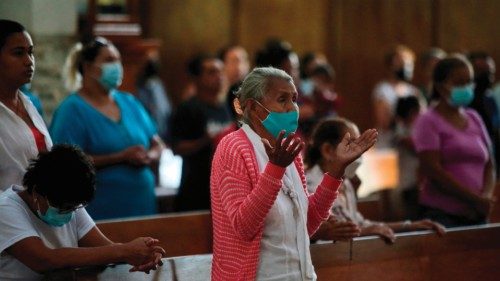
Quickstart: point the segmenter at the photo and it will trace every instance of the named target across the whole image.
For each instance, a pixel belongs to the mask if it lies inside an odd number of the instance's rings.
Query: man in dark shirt
[[[476,110],[482,118],[492,142],[494,155],[496,164],[496,171],[499,172],[500,150],[500,114],[495,100],[492,95],[492,86],[494,82],[495,72],[496,69],[494,61],[490,55],[484,52],[476,51],[468,54],[468,57],[472,65],[474,71],[475,95],[470,107]]]
[[[206,55],[199,55],[189,63],[188,70],[196,85],[196,95],[190,99],[182,103],[171,118],[171,131],[173,150],[183,157],[181,184],[175,203],[175,211],[210,209],[210,198],[209,185],[211,161],[218,140],[232,128],[233,124],[230,112],[220,95],[223,87],[223,62],[216,58]]]

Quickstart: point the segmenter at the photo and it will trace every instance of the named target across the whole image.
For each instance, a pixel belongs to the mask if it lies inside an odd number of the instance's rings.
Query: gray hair
[[[253,69],[246,77],[243,82],[236,94],[239,103],[244,113],[243,116],[244,121],[248,120],[245,109],[245,104],[248,99],[254,99],[260,102],[268,90],[269,83],[273,78],[278,79],[284,80],[288,82],[293,82],[292,77],[283,70],[271,67],[259,67]]]

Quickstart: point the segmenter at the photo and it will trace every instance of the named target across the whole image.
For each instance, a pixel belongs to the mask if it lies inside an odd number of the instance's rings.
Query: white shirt
[[[418,97],[419,93],[418,89],[409,83],[405,82],[398,88],[398,92],[392,84],[386,81],[380,81],[375,87],[373,93],[373,98],[376,100],[380,100],[385,102],[389,105],[391,117],[392,120],[395,116],[395,114],[397,103],[399,98],[407,97],[412,95]],[[378,134],[378,140],[375,146],[382,148],[386,148],[393,147],[394,132],[390,130],[385,130],[379,129]]]
[[[90,231],[95,225],[95,224],[84,208],[78,209],[75,213],[71,221],[60,227],[53,227],[48,225],[35,215],[21,197],[17,193],[24,189],[20,186],[14,185],[0,195],[0,280],[40,280],[42,276],[31,269],[12,256],[5,252],[7,248],[28,237],[39,237],[48,248],[78,247],[78,241]]]
[[[283,185],[278,195],[274,204],[266,217],[261,245],[259,261],[256,280],[263,281],[277,281],[316,280],[316,276],[310,255],[309,244],[309,237],[307,231],[307,218],[308,200],[302,186],[302,181],[294,163],[287,166],[283,181]],[[260,171],[263,172],[269,160],[261,139],[248,125],[244,124],[242,128],[250,140],[253,145]]]
[[[361,226],[367,226],[372,223],[363,217],[361,213],[357,210],[357,202],[356,198],[355,191],[350,180],[346,178],[343,182],[339,190],[338,196],[334,202],[331,210],[333,215],[339,220],[348,220],[353,222]],[[315,165],[310,169],[306,172],[307,184],[308,191],[311,193],[315,192],[323,177],[324,173],[319,165]]]
[[[28,125],[18,116],[1,102],[0,103],[0,181],[0,193],[8,188],[13,184],[21,185],[23,177],[30,160],[37,157],[38,151],[34,137],[32,132]],[[23,104],[31,119],[36,128],[45,136],[45,142],[48,150],[52,147],[52,142],[45,124],[43,120],[30,100],[23,94],[20,95]]]

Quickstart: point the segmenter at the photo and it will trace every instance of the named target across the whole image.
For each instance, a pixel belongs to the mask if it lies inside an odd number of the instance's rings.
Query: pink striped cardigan
[[[263,174],[260,174],[253,146],[243,130],[239,129],[222,139],[217,148],[213,160],[210,184],[213,227],[213,242],[212,281],[227,280],[255,280],[258,265],[261,240],[266,216],[274,203],[282,184],[281,180],[286,169],[268,162]],[[322,221],[328,217],[330,207],[337,196],[337,191],[342,181],[326,175],[315,193],[308,196],[307,230],[310,236],[316,231]],[[304,190],[307,193],[303,164],[301,157],[296,157],[295,164],[301,177]]]

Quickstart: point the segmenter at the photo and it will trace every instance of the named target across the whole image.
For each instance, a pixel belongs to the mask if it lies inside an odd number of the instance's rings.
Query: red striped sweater
[[[239,129],[222,139],[217,148],[213,160],[210,184],[213,227],[213,248],[212,281],[227,280],[255,280],[259,260],[260,244],[263,232],[265,218],[273,205],[282,185],[282,178],[286,169],[268,162],[263,173],[260,174],[253,146],[243,130]],[[325,175],[315,194],[308,195],[307,229],[310,236],[316,231],[322,221],[328,217],[330,207],[337,196],[341,181],[330,176]],[[301,157],[297,157],[294,162],[300,174],[304,190],[307,194],[304,170]]]

